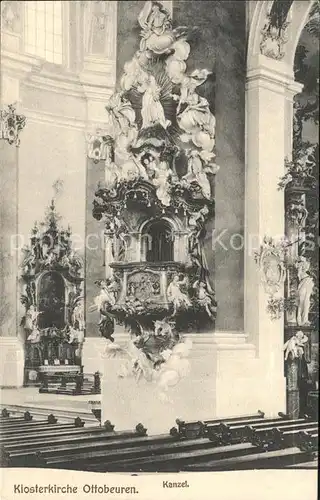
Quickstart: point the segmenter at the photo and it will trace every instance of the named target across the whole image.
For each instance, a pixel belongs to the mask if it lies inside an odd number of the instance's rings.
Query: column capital
[[[264,88],[274,92],[280,93],[292,98],[297,94],[301,92],[303,88],[303,84],[295,81],[293,73],[285,62],[273,60],[262,55],[259,55],[256,59],[254,64],[253,64],[248,68],[246,86],[247,90],[258,88]]]
[[[8,105],[8,110],[0,110],[0,139],[6,140],[10,145],[15,144],[13,145],[19,146],[20,142],[19,134],[23,129],[25,125],[26,118],[25,116],[16,114],[14,104]]]

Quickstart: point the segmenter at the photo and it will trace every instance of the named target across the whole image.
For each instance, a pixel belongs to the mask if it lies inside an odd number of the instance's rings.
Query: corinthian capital
[[[14,105],[8,105],[8,110],[0,110],[0,139],[6,140],[10,145],[13,144],[19,146],[20,142],[19,135],[20,131],[24,129],[26,118],[25,116],[16,114]]]

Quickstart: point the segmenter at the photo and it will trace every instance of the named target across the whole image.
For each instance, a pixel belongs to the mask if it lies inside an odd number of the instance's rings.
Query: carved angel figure
[[[169,12],[164,8],[160,2],[152,1],[147,1],[139,15],[138,21],[142,29],[142,39],[140,45],[141,51],[150,50],[158,54],[168,53],[172,45],[175,40],[175,36],[172,30],[172,25]]]
[[[195,92],[189,96],[186,108],[182,112],[178,114],[177,118],[179,125],[186,133],[181,135],[181,140],[187,142],[191,139],[196,146],[210,152],[213,148],[215,143],[215,127],[216,121],[214,116],[210,111],[208,102],[205,98],[198,96]]]
[[[173,304],[174,308],[173,316],[175,315],[179,309],[186,309],[192,305],[192,304],[187,294],[183,293],[180,288],[182,286],[187,284],[187,276],[182,280],[180,280],[179,276],[180,275],[176,274],[167,289],[167,293],[168,301]]]

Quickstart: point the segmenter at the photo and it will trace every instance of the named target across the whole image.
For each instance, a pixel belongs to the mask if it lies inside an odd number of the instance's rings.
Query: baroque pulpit
[[[102,148],[105,159],[105,180],[99,183],[94,200],[93,216],[104,225],[106,274],[97,283],[101,290],[94,303],[100,314],[99,330],[106,339],[104,390],[106,408],[115,414],[117,426],[131,426],[140,420],[156,431],[163,414],[178,417],[175,401],[181,382],[187,377],[192,340],[185,334],[213,330],[217,305],[204,250],[207,222],[214,217],[214,180],[218,167],[215,162],[215,118],[206,99],[197,90],[210,76],[210,72],[204,69],[186,72],[193,31],[185,28],[173,28],[169,12],[157,2],[147,2],[138,17],[142,35],[140,47],[132,59],[126,63],[119,87],[105,107],[114,133],[89,140],[90,157],[100,159]],[[128,333],[118,336],[116,324],[122,325]],[[113,420],[112,416],[102,408],[103,417]],[[124,416],[124,405],[131,407]],[[150,412],[143,419],[147,407]]]

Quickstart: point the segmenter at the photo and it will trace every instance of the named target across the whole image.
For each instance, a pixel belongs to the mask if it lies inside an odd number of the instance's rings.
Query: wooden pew
[[[319,443],[318,428],[314,430],[307,430],[301,431],[299,432],[296,440],[297,442],[297,446],[298,446],[300,450],[310,452],[312,453],[315,452],[317,453],[319,448]]]
[[[272,446],[278,448],[283,448],[293,446],[298,446],[300,450],[308,451],[308,440],[306,439],[304,447],[304,442],[301,436],[317,435],[318,430],[317,429],[319,424],[315,423],[313,425],[311,424],[307,427],[300,426],[296,428],[284,430],[280,429],[273,429],[271,438],[270,439]],[[309,444],[312,444],[313,438],[312,437]],[[310,450],[312,452],[312,445]]]
[[[35,433],[39,433],[43,431],[51,431],[58,432],[71,429],[75,427],[84,427],[84,422],[79,419],[75,419],[74,423],[58,424],[40,423],[32,427],[25,427],[14,429],[10,428],[10,429],[0,430],[0,442],[8,438],[13,437],[13,438],[18,437],[24,437],[27,435],[35,435]]]
[[[301,451],[296,447],[266,452],[252,453],[245,455],[239,455],[234,457],[208,461],[204,464],[192,464],[182,469],[186,471],[218,471],[241,470],[264,469],[284,468],[294,464],[302,464],[305,462],[310,462],[310,454]]]
[[[249,428],[254,428],[257,426],[271,427],[283,422],[283,418],[279,417],[274,419],[263,419],[262,423],[260,419],[249,419],[245,421],[225,422],[221,423],[219,427],[218,431],[212,430],[214,431],[207,431],[213,435],[212,439],[216,439],[219,438],[221,444],[226,445],[240,442],[244,442],[248,441],[247,434]]]
[[[279,424],[275,426],[269,426],[256,428],[252,427],[247,429],[247,437],[250,442],[261,449],[278,449],[286,447],[291,447],[295,444],[292,440],[299,431],[306,429],[313,428],[316,424],[305,420],[301,422],[299,418],[294,424],[294,420],[289,421],[284,425]]]
[[[30,411],[26,411],[22,416],[10,417],[11,416],[3,417],[2,416],[1,422],[0,420],[1,424],[0,428],[6,427],[12,425],[22,422],[31,422],[33,418],[33,416],[28,412]]]
[[[87,464],[83,470],[101,472],[128,472],[132,473],[139,472],[178,472],[183,469],[185,465],[192,463],[198,463],[205,462],[210,459],[215,460],[227,457],[238,456],[240,454],[245,455],[251,453],[254,447],[251,444],[243,443],[233,446],[217,447],[212,443],[212,447],[201,449],[196,447],[190,450],[175,452],[168,452],[156,455],[154,454],[139,458],[135,456],[131,458],[118,460],[116,458],[108,463],[109,457],[105,458],[102,457],[101,462],[93,464],[88,461]]]
[[[7,445],[4,446],[4,454],[6,461],[9,466],[35,466],[40,466],[44,464],[44,459],[64,455],[70,455],[73,462],[73,456],[85,451],[91,456],[95,454],[100,448],[117,449],[123,447],[128,442],[135,446],[135,441],[138,441],[138,445],[144,437],[141,434],[141,432],[133,431],[111,432],[102,429],[102,432],[83,436],[82,434],[72,438],[67,438],[67,442],[55,442],[45,443],[40,446],[37,444],[31,444],[31,446]]]
[[[182,438],[188,438],[193,439],[196,437],[201,437],[206,436],[209,434],[213,435],[213,430],[218,428],[219,424],[224,421],[227,421],[228,423],[235,422],[241,422],[246,420],[259,419],[259,421],[264,418],[264,414],[262,411],[258,410],[257,414],[242,415],[231,417],[226,419],[220,418],[200,421],[186,421],[178,419],[176,421],[178,428],[173,427],[170,431],[170,434],[174,436],[178,435]]]
[[[12,421],[1,424],[0,429],[0,433],[9,431],[14,430],[25,429],[27,432],[27,429],[42,426],[46,424],[53,424],[57,423],[57,418],[52,414],[50,414],[47,418],[46,420],[41,420],[27,421],[23,418],[12,418]]]

